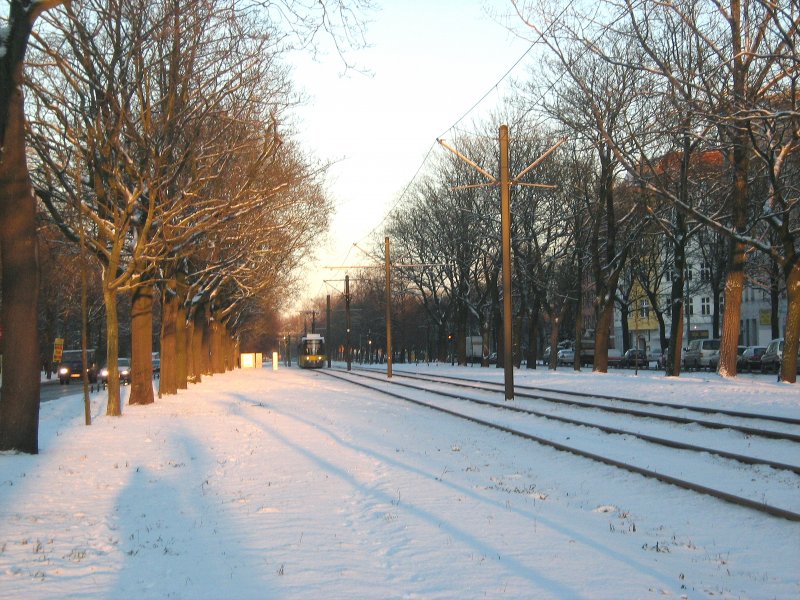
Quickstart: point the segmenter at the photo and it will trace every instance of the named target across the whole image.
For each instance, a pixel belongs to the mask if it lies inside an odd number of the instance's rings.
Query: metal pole
[[[350,341],[351,327],[350,304],[349,279],[349,275],[345,275],[345,294],[346,316],[346,347],[345,349],[347,365],[347,371],[351,371],[351,352],[350,347],[351,343]]]
[[[514,400],[512,340],[512,301],[511,280],[510,205],[509,154],[508,125],[502,124],[499,129],[500,161],[501,218],[502,240],[503,299],[504,345],[504,362],[505,400]]]
[[[390,241],[388,235],[385,239],[385,272],[386,288],[385,292],[386,296],[386,330],[387,346],[386,350],[387,354],[387,378],[392,378],[392,342],[391,319],[391,281],[390,258]]]
[[[331,365],[331,345],[332,341],[331,334],[331,298],[329,293],[326,298],[326,344],[328,348],[327,353],[327,365],[330,369]]]

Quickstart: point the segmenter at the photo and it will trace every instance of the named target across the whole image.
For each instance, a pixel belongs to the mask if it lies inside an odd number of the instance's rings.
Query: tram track
[[[491,411],[507,411],[535,419],[547,419],[567,427],[593,429],[608,435],[615,435],[674,450],[705,454],[757,468],[767,468],[787,473],[785,477],[796,478],[800,473],[800,466],[683,442],[577,419],[563,417],[519,406],[515,403],[501,402],[468,396],[464,393],[429,386],[442,386],[468,388],[486,394],[500,393],[500,389],[449,381],[457,378],[419,377],[402,374],[401,378],[422,379],[427,385],[397,381],[397,377],[387,380],[374,371],[354,372],[334,370],[320,371],[332,377],[453,416],[464,419],[544,445],[680,487],[775,516],[800,522],[799,512],[712,487],[658,470],[612,456],[607,453],[602,454],[534,433],[501,422],[493,416],[478,416],[458,407],[446,406],[426,398],[422,399],[413,397],[416,392],[463,404],[469,403]],[[778,439],[786,443],[796,443],[795,435],[773,432],[767,438],[773,440]],[[745,433],[742,427],[731,427],[739,433]],[[680,424],[684,422],[668,419],[667,423]],[[662,418],[658,413],[653,413],[650,418]],[[603,408],[591,404],[592,409]],[[693,418],[685,422],[696,423]],[[536,394],[530,396],[540,399]]]
[[[775,469],[787,470],[800,475],[800,465],[796,465],[730,452],[649,435],[639,432],[604,425],[599,423],[559,416],[554,414],[535,410],[506,403],[501,404],[497,402],[475,398],[467,398],[471,402],[496,407],[500,409],[539,417],[577,426],[591,427],[610,434],[625,435],[633,437],[655,444],[677,449],[708,453],[749,465],[762,465]],[[794,441],[796,436],[782,437],[779,432],[768,431],[764,437],[771,439],[779,439]],[[430,388],[395,382],[398,385],[421,391],[431,391]],[[435,392],[452,398],[465,399],[462,395],[445,392]],[[477,386],[463,386],[484,391],[499,391]],[[424,380],[435,383],[442,383],[442,381],[434,378]],[[733,427],[733,429],[741,432],[742,428]],[[378,380],[378,376],[370,376],[370,378]],[[725,428],[723,424],[716,424],[721,428]],[[651,412],[645,415],[651,418]],[[642,417],[642,413],[634,415]],[[594,404],[591,408],[598,408]],[[400,377],[408,377],[404,374]]]
[[[516,385],[515,397],[593,409],[640,418],[657,419],[685,425],[691,424],[710,429],[729,429],[747,435],[800,443],[800,433],[794,433],[692,417],[648,411],[581,400],[581,398],[592,398],[636,406],[648,405],[678,412],[683,411],[701,414],[717,414],[736,419],[773,422],[791,426],[800,426],[800,419],[755,413],[668,403],[580,392],[555,390],[522,385]],[[468,389],[483,391],[499,391],[503,389],[503,384],[483,381],[479,383],[461,378],[446,376],[434,377],[403,373],[399,377],[424,381],[444,383]],[[374,373],[376,371],[365,369],[362,371]],[[536,390],[535,394],[523,390]]]

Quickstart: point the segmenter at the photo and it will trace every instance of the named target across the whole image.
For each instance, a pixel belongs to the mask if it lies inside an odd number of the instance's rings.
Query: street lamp
[[[448,343],[450,352],[451,360],[451,366],[455,365],[454,364],[454,357],[453,338],[453,334],[448,334]]]

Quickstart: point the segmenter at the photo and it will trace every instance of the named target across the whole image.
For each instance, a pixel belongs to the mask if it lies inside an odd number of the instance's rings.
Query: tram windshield
[[[324,343],[322,339],[306,339],[303,344],[303,353],[306,355],[320,355],[324,353]]]

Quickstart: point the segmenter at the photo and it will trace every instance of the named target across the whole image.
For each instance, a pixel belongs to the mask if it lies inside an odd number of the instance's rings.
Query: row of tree
[[[36,453],[38,449],[39,355],[36,328],[36,200],[46,212],[40,227],[57,230],[80,251],[62,253],[60,261],[77,261],[82,272],[99,270],[105,320],[109,382],[108,415],[121,415],[117,360],[119,353],[118,301],[123,294],[130,298],[132,378],[130,403],[153,403],[151,362],[154,296],[160,309],[161,393],[173,393],[206,373],[219,372],[235,364],[236,341],[265,310],[274,309],[296,280],[303,260],[327,228],[331,205],[321,185],[325,167],[316,163],[291,141],[287,110],[298,101],[282,58],[295,42],[312,43],[319,30],[352,42],[360,30],[360,11],[368,7],[368,0],[307,6],[291,0],[274,2],[211,0],[48,3],[13,0],[0,65],[14,71],[0,71],[0,89],[12,91],[12,101],[0,94],[3,142],[0,186],[3,274],[4,379],[0,407],[0,448]],[[14,248],[20,215],[25,215],[25,231]],[[27,89],[27,107],[23,114],[22,88]]]
[[[512,123],[511,176],[519,172],[561,138],[569,140],[512,188],[512,236],[515,321],[527,329],[514,344],[526,348],[528,365],[534,365],[542,326],[546,324],[553,348],[565,322],[573,329],[565,336],[577,340],[576,369],[582,338],[593,332],[594,370],[605,371],[615,303],[622,312],[623,328],[635,299],[644,297],[659,320],[669,375],[680,373],[689,254],[703,257],[702,279],[713,291],[714,334],[722,335],[720,373],[735,376],[742,296],[745,285],[768,290],[772,301],[772,332],[777,338],[779,296],[786,295],[784,380],[794,382],[800,323],[800,149],[798,5],[762,1],[715,3],[681,0],[668,3],[644,0],[594,3],[587,14],[577,4],[550,15],[540,3],[513,2],[519,18],[544,49],[506,113],[450,142],[473,162],[496,174],[498,162],[497,126],[501,122]],[[414,292],[439,337],[440,355],[454,333],[462,360],[469,321],[476,321],[485,339],[490,331],[501,333],[500,239],[497,191],[479,171],[456,156],[446,155],[415,181],[381,233],[391,237],[394,263],[421,266],[397,269],[397,293]]]

